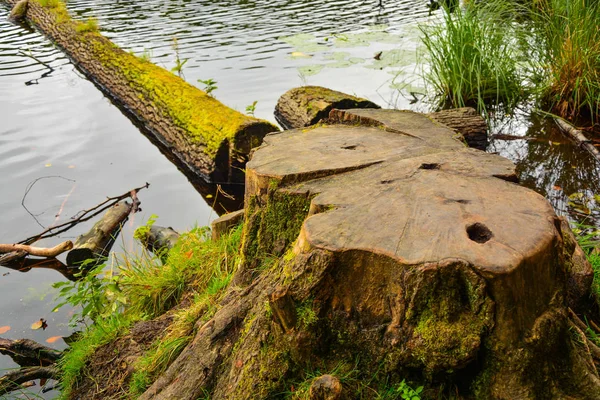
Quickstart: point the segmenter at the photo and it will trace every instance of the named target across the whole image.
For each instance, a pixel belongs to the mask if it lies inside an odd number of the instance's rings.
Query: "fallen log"
[[[79,266],[83,264],[87,267],[93,266],[102,261],[107,257],[114,242],[120,231],[122,226],[130,214],[134,209],[134,204],[125,201],[121,201],[110,208],[96,224],[86,233],[78,237],[75,242],[72,249],[67,255],[67,266]]]
[[[268,398],[290,390],[286,383],[311,366],[323,366],[323,374],[345,363],[352,366],[353,379],[378,385],[398,384],[405,374],[413,374],[438,394],[441,384],[456,388],[456,397],[490,399],[600,398],[600,378],[590,356],[593,347],[581,345],[580,335],[572,333],[566,297],[568,270],[561,223],[550,204],[538,193],[513,183],[517,174],[510,160],[465,147],[450,129],[421,114],[388,110],[332,110],[333,119],[349,125],[326,125],[268,136],[247,165],[245,220],[241,262],[223,299],[209,321],[200,320],[193,340],[140,399],[192,399],[209,395],[213,400]],[[350,398],[359,391],[346,382]],[[275,264],[263,262],[281,254]]]
[[[59,369],[53,366],[45,367],[36,366],[34,367],[26,367],[6,373],[4,376],[0,377],[0,396],[23,388],[21,385],[27,382],[38,379],[59,379]]]
[[[29,339],[23,339],[15,340],[0,338],[0,354],[8,355],[18,364],[23,367],[28,366],[47,366],[55,363],[62,356],[62,352],[43,345]]]
[[[600,161],[600,151],[593,144],[583,133],[583,132],[577,129],[573,126],[560,118],[554,118],[555,123],[556,123],[560,130],[576,143],[578,146],[586,150],[598,161]]]
[[[279,129],[266,121],[247,116],[224,105],[211,96],[166,70],[121,49],[94,29],[82,22],[71,19],[63,1],[42,2],[38,0],[28,0],[25,19],[34,24],[64,50],[76,66],[118,106],[150,135],[182,170],[192,179],[200,177],[206,180],[223,184],[234,182],[243,183],[243,169],[251,148],[260,144],[265,134]],[[14,7],[18,0],[3,0]]]
[[[73,243],[70,241],[65,241],[51,248],[45,248],[37,247],[21,244],[0,244],[0,253],[23,252],[34,256],[45,257],[50,258],[55,257],[60,254],[73,248]]]

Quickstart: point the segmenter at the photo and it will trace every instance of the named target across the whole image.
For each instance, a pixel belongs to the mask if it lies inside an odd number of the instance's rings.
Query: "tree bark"
[[[488,128],[486,122],[474,108],[467,107],[451,109],[426,114],[436,121],[446,126],[459,132],[464,138],[469,147],[485,151],[488,144],[488,139],[487,134]]]
[[[268,136],[247,166],[243,261],[216,313],[207,323],[199,323],[194,339],[140,399],[193,399],[209,393],[212,399],[240,399],[269,398],[287,390],[300,373],[316,365],[333,370],[343,362],[353,366],[356,379],[384,385],[416,372],[429,388],[438,382],[455,385],[463,397],[493,399],[600,398],[600,379],[590,355],[591,351],[572,330],[567,307],[568,270],[561,223],[548,202],[535,192],[514,184],[515,166],[506,159],[465,147],[453,131],[420,114],[387,110],[332,110],[333,119],[353,125],[332,125]],[[283,255],[274,263],[263,266],[275,254]]]
[[[67,264],[70,266],[81,266],[90,267],[105,259],[121,229],[122,225],[127,219],[133,208],[132,204],[125,201],[121,201],[109,209],[103,216],[87,233],[80,236],[76,240],[72,250],[67,255]]]

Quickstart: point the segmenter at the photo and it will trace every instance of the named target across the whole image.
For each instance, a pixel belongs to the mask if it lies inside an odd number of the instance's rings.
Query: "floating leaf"
[[[62,339],[62,336],[54,336],[52,337],[51,337],[47,339],[46,340],[47,343],[54,343],[59,340]]]
[[[313,56],[299,51],[295,51],[291,53],[291,57],[294,58],[310,58]]]
[[[9,331],[10,329],[11,331],[11,327],[9,326],[1,326],[0,329],[0,334],[3,334]]]
[[[560,186],[556,185],[554,185],[553,188],[553,190],[560,191],[562,191],[562,188]]]
[[[310,65],[308,66],[299,67],[298,69],[299,73],[304,76],[309,76],[318,74],[324,67],[324,65]]]
[[[70,169],[74,169],[75,167],[75,165],[69,165],[68,168]]]
[[[53,165],[51,163],[47,163],[46,165],[45,163],[45,167],[50,167]]]
[[[46,329],[48,325],[47,326],[46,320],[45,320],[42,318],[40,318],[40,320],[36,322],[31,325],[31,329],[36,330],[40,329],[40,328],[44,330]]]

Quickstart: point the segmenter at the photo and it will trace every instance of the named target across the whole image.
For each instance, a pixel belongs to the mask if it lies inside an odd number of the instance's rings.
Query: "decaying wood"
[[[29,339],[23,339],[15,340],[0,338],[0,354],[8,355],[18,364],[23,367],[28,366],[47,366],[53,364],[62,356],[62,352],[43,345]]]
[[[170,227],[164,227],[156,225],[152,225],[142,238],[136,236],[144,247],[149,251],[164,259],[165,259],[168,252],[178,241],[180,234]]]
[[[402,375],[405,370],[420,374],[423,382],[432,377],[448,383],[461,379],[461,397],[488,399],[600,398],[600,378],[590,356],[594,346],[583,347],[572,332],[565,293],[568,273],[560,221],[545,198],[515,183],[515,167],[509,160],[465,147],[452,130],[421,114],[388,110],[354,109],[332,111],[329,118],[348,125],[327,125],[268,136],[247,165],[243,259],[222,302],[210,320],[199,322],[193,340],[140,399],[194,399],[208,393],[213,400],[269,398],[290,389],[284,386],[288,378],[312,365],[353,365],[358,378],[372,379],[374,370],[386,377]],[[263,263],[275,254],[284,254],[274,263]]]
[[[436,121],[457,131],[462,134],[467,144],[471,147],[481,150],[486,150],[488,142],[487,134],[488,128],[486,123],[482,116],[473,108],[469,107],[462,107],[464,108],[449,109],[427,114]]]
[[[21,389],[23,384],[30,381],[38,379],[58,379],[60,372],[58,368],[53,366],[44,367],[36,366],[34,367],[26,367],[6,373],[4,376],[0,377],[0,395],[6,394],[13,391]]]
[[[600,162],[600,152],[586,136],[579,130],[562,119],[560,118],[554,118],[555,123],[557,124],[561,131],[578,144],[578,145],[586,150]]]
[[[380,108],[378,105],[368,100],[322,87],[314,86],[305,86],[291,89],[280,97],[276,105],[274,114],[277,121],[284,129],[291,129],[307,127],[316,124],[322,120],[327,119],[330,111],[335,108],[339,109],[360,108]]]
[[[244,209],[230,213],[226,214],[215,220],[211,224],[212,240],[217,240],[236,226],[240,224],[243,220],[244,214]]]
[[[89,220],[106,210],[112,207],[119,202],[127,198],[132,198],[132,193],[137,194],[140,190],[148,188],[151,184],[147,183],[146,184],[128,191],[118,196],[110,197],[93,207],[80,211],[68,221],[60,224],[48,227],[38,234],[27,238],[18,242],[20,244],[31,244],[42,239],[52,237],[67,231],[78,224]],[[137,204],[139,205],[139,200]]]
[[[20,252],[24,252],[30,255],[49,258],[54,257],[60,254],[73,248],[73,243],[70,241],[65,241],[51,248],[44,248],[21,244],[0,244],[0,253]]]
[[[72,249],[67,255],[67,264],[70,266],[77,266],[87,262],[86,266],[90,266],[102,261],[108,254],[114,242],[120,231],[123,224],[127,219],[132,211],[136,210],[135,199],[133,204],[124,201],[114,204],[93,227],[85,234],[78,237],[75,242]]]
[[[275,319],[284,331],[285,332],[289,332],[295,328],[297,320],[295,305],[291,298],[284,287],[277,287],[269,296],[269,303]]]

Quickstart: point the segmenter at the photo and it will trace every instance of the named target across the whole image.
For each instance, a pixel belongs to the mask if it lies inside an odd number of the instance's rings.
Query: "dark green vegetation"
[[[429,27],[422,27],[424,43],[428,51],[431,70],[426,74],[426,78],[442,101],[452,106],[475,105],[481,112],[493,106],[502,106],[503,111],[510,111],[518,102],[535,101],[539,107],[549,110],[564,118],[597,122],[600,100],[600,8],[599,2],[586,0],[543,0],[531,2],[523,2],[515,0],[495,0],[483,2],[469,2],[463,9],[459,8],[453,12],[445,10],[443,24]]]
[[[74,306],[82,306],[83,311],[74,317],[74,321],[92,322],[62,358],[60,366],[62,370],[63,398],[69,398],[72,390],[82,377],[82,372],[90,358],[99,347],[128,335],[130,327],[136,322],[149,320],[169,312],[171,321],[159,340],[153,342],[147,352],[141,356],[134,366],[135,370],[131,379],[130,394],[134,397],[143,392],[189,342],[195,324],[198,320],[207,319],[211,316],[224,289],[229,283],[235,266],[239,261],[239,251],[241,236],[241,226],[217,241],[208,240],[206,229],[199,228],[182,235],[176,246],[170,252],[164,265],[159,258],[144,254],[137,256],[126,255],[118,267],[108,269],[103,265],[91,271],[82,280],[71,284],[61,283],[61,297]]]

